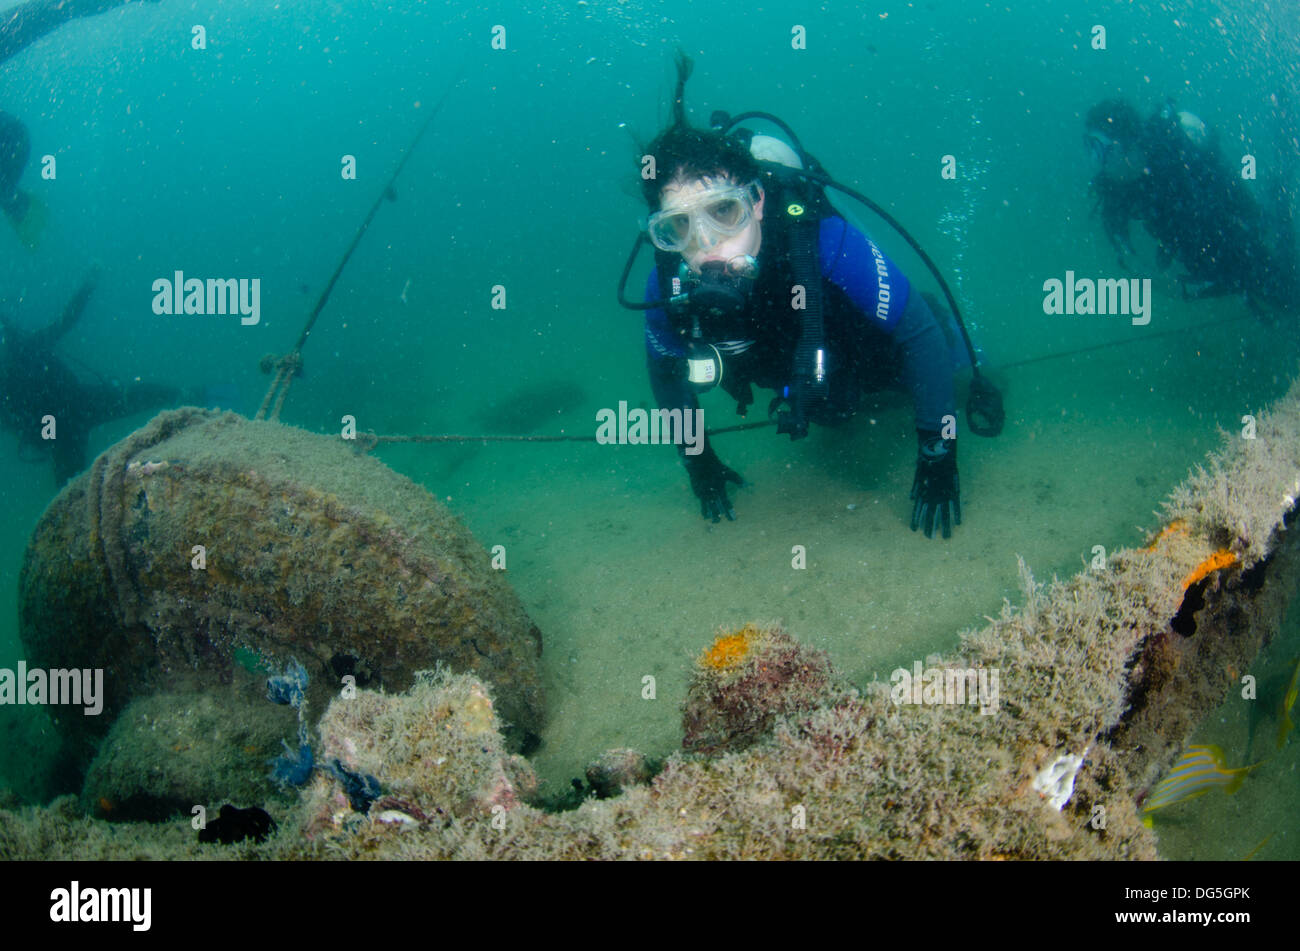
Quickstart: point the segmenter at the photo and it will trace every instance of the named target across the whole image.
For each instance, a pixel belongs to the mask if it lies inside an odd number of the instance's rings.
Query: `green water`
[[[0,296],[16,321],[33,328],[54,318],[93,259],[107,275],[62,353],[113,378],[237,384],[247,413],[264,393],[257,359],[286,349],[403,147],[459,67],[463,76],[343,276],[309,343],[283,421],[331,432],[345,413],[382,432],[475,432],[482,404],[530,385],[577,384],[585,401],[539,430],[591,433],[596,409],[650,400],[640,318],[616,306],[613,290],[639,218],[637,150],[622,123],[647,140],[667,117],[671,51],[680,43],[697,59],[687,101],[697,125],[714,109],[767,109],[787,119],[826,167],[897,215],[945,272],[1005,394],[1009,419],[1000,438],[959,440],[964,524],[945,542],[907,530],[915,443],[907,398],[884,397],[848,426],[794,444],[768,430],[718,437],[718,454],[752,484],[735,494],[736,523],[703,522],[673,452],[658,446],[478,445],[386,449],[380,457],[448,503],[486,547],[506,545],[510,580],[543,634],[550,723],[535,763],[547,789],[562,790],[601,749],[629,745],[658,756],[676,749],[689,664],[719,626],[775,617],[860,684],[953,644],[1016,593],[1017,554],[1041,577],[1076,572],[1095,546],[1135,545],[1156,525],[1159,500],[1230,429],[1285,391],[1300,357],[1295,328],[1262,324],[1236,298],[1184,303],[1171,278],[1155,275],[1150,242],[1133,228],[1144,275],[1155,278],[1152,322],[1044,315],[1042,282],[1066,275],[1115,276],[1114,255],[1090,210],[1081,116],[1099,99],[1125,95],[1145,114],[1168,94],[1219,131],[1224,155],[1257,154],[1268,169],[1278,123],[1268,93],[1293,79],[1295,26],[1275,34],[1260,3],[1092,6],[1064,1],[976,8],[951,0],[810,11],[802,4],[525,3],[489,16],[464,3],[381,12],[324,5],[268,12],[259,4],[225,5],[209,24],[209,50],[190,48],[191,13],[165,2],[68,25],[0,67],[0,108],[23,115],[38,154],[59,155],[46,240],[30,254],[0,228]],[[1297,858],[1295,741],[1230,797],[1206,796],[1157,825],[1166,856],[1239,858],[1272,833],[1259,857]],[[16,584],[26,538],[56,489],[47,462],[22,458],[10,433],[1,435],[0,667],[18,660]],[[151,313],[150,282],[176,270],[263,277],[261,323]],[[36,799],[55,788],[45,757],[50,729],[42,715],[0,707],[0,783]],[[1230,702],[1202,728],[1236,765],[1269,746],[1246,749],[1247,707]],[[919,285],[930,285],[912,254],[869,214],[865,224]],[[1272,673],[1296,652],[1296,620],[1259,665]],[[90,448],[98,453],[148,416],[100,426]],[[716,392],[702,402],[712,421],[732,419],[730,400]],[[1105,343],[1115,347],[998,370],[1000,366]],[[507,28],[507,50],[489,49],[494,16]],[[340,179],[342,154],[358,157],[358,181]],[[940,177],[941,156],[957,157],[957,180]],[[657,678],[658,699],[642,700],[643,676]],[[807,29],[807,49],[790,49],[793,26]],[[807,549],[807,570],[791,569],[794,545]],[[1106,27],[1107,49],[1090,48],[1096,24]],[[507,288],[507,308],[490,307],[495,285]]]

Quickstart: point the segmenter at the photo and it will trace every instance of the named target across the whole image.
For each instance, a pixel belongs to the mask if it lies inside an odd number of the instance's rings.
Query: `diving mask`
[[[652,244],[666,252],[682,252],[689,246],[694,238],[702,248],[711,247],[743,231],[753,218],[755,201],[758,193],[757,183],[746,186],[730,185],[707,189],[685,202],[670,209],[662,210],[650,216],[647,227]]]
[[[1118,143],[1113,139],[1097,131],[1089,131],[1085,136],[1085,145],[1088,149],[1093,160],[1099,166],[1104,166]]]

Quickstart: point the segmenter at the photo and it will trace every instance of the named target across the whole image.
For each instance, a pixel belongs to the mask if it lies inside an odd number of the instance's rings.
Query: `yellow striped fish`
[[[1261,764],[1231,769],[1224,768],[1224,755],[1217,746],[1207,745],[1190,746],[1169,773],[1151,792],[1144,804],[1143,823],[1150,827],[1152,813],[1167,806],[1192,799],[1218,787],[1224,787],[1227,794],[1235,793],[1249,773]]]
[[[1282,749],[1289,733],[1294,727],[1290,714],[1300,694],[1300,658],[1296,658],[1296,665],[1281,704],[1277,743],[1277,748]]]

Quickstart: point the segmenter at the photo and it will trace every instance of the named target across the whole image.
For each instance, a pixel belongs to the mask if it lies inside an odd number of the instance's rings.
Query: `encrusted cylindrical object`
[[[410,686],[414,672],[443,665],[490,682],[511,743],[519,747],[543,724],[544,708],[539,673],[541,638],[510,587],[466,528],[426,491],[374,459],[353,452],[344,441],[276,424],[192,409],[169,411],[105,453],[51,503],[31,537],[20,578],[21,634],[29,667],[104,669],[104,714],[59,716],[60,727],[83,755],[131,698],[162,689],[200,688],[230,681],[234,663],[255,663],[277,671],[295,657],[310,673],[308,708],[318,712],[350,684],[400,691]]]

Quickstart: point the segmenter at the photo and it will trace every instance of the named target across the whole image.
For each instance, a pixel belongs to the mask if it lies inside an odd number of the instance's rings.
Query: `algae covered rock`
[[[310,793],[308,831],[322,831],[360,819],[355,813],[369,812],[376,821],[427,823],[455,818],[481,818],[512,809],[537,792],[537,778],[526,759],[508,752],[488,687],[474,677],[443,671],[421,673],[407,693],[394,695],[365,690],[334,700],[318,724],[321,740],[316,785]],[[371,778],[376,792],[372,803],[360,804],[345,790],[347,777]]]
[[[510,741],[518,747],[541,728],[545,711],[539,675],[540,635],[500,573],[491,570],[488,556],[458,520],[423,489],[337,439],[237,416],[186,409],[164,413],[104,454],[52,502],[30,539],[20,579],[20,630],[30,667],[104,669],[105,710],[100,717],[61,717],[60,727],[84,757],[131,699],[163,690],[200,690],[228,682],[240,652],[278,670],[295,657],[309,672],[308,705],[319,712],[344,685],[407,689],[416,671],[442,664],[490,682]]]
[[[597,797],[603,799],[619,795],[624,789],[648,784],[662,765],[653,761],[637,750],[626,748],[619,748],[605,751],[585,768],[585,776],[588,784]]]
[[[246,693],[240,697],[226,690],[161,693],[133,700],[109,731],[88,771],[82,791],[82,806],[88,813],[111,820],[160,820],[175,814],[188,814],[194,805],[204,805],[214,812],[219,802],[263,803],[276,794],[266,762],[281,751],[281,739],[293,736],[298,721],[293,712]]]
[[[826,653],[801,645],[778,624],[760,626],[750,623],[734,631],[720,631],[712,646],[697,658],[683,711],[684,749],[711,753],[743,749],[771,730],[777,717],[820,706],[833,700],[844,689],[837,685]]]

